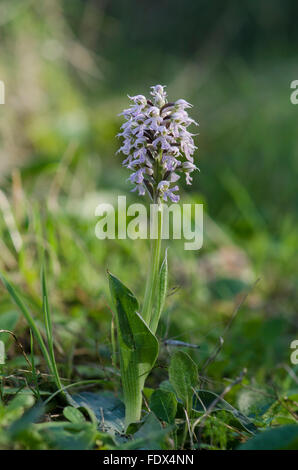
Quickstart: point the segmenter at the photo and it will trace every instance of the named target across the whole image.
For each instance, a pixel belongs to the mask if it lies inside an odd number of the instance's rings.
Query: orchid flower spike
[[[122,147],[117,151],[126,155],[122,164],[132,172],[129,180],[134,186],[133,191],[138,191],[139,196],[148,192],[153,201],[157,202],[170,200],[175,203],[179,201],[179,187],[176,183],[180,178],[181,174],[185,174],[187,184],[192,184],[191,173],[198,168],[194,163],[193,155],[197,147],[194,145],[193,134],[188,131],[189,125],[199,125],[188,114],[187,109],[193,106],[181,98],[175,102],[168,102],[165,86],[157,85],[151,88],[151,96],[149,100],[144,95],[128,96],[132,102],[130,107],[122,112],[125,122],[121,127],[121,131],[118,135],[122,140]]]

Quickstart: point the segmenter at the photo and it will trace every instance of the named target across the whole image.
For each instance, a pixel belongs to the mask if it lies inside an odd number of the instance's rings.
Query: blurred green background
[[[204,247],[198,252],[185,252],[181,241],[169,242],[170,286],[176,293],[168,298],[168,308],[160,328],[160,339],[175,338],[200,344],[201,349],[193,354],[202,366],[218,342],[242,294],[253,287],[225,339],[225,347],[207,373],[215,380],[224,376],[233,377],[244,367],[248,367],[248,379],[260,383],[278,383],[282,388],[290,386],[290,342],[297,337],[298,266],[297,207],[298,146],[297,135],[298,109],[290,101],[290,83],[298,77],[297,50],[298,32],[297,25],[298,3],[294,1],[179,1],[59,0],[2,0],[0,4],[0,78],[6,85],[6,104],[0,106],[0,269],[17,285],[36,316],[41,316],[39,276],[42,245],[47,249],[50,290],[57,343],[57,352],[65,377],[88,373],[78,366],[96,360],[109,361],[109,332],[111,316],[106,276],[107,267],[141,297],[144,290],[149,249],[146,241],[98,241],[94,234],[95,224],[94,209],[99,202],[116,200],[117,194],[126,194],[131,201],[135,200],[126,181],[128,174],[115,154],[119,144],[115,136],[121,124],[119,114],[128,104],[127,94],[148,94],[150,86],[159,83],[166,85],[171,100],[183,98],[193,103],[192,116],[200,122],[197,159],[200,171],[181,199],[185,202],[203,202],[205,209]],[[28,331],[1,286],[0,297],[0,327],[18,330],[26,348]],[[12,342],[9,351],[12,366],[22,360]]]

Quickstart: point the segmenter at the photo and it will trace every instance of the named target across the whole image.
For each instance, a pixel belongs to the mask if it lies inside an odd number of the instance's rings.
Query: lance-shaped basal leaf
[[[166,250],[164,259],[161,266],[159,273],[157,289],[156,298],[152,319],[150,325],[152,332],[156,332],[158,325],[164,306],[166,298],[167,293],[168,279],[168,271],[167,254],[167,250]]]
[[[173,392],[167,391],[160,389],[154,391],[150,399],[150,408],[159,419],[166,422],[170,424],[174,423],[175,418],[177,410],[177,400],[175,395]]]
[[[169,376],[170,382],[174,389],[176,393],[178,398],[182,401],[188,411],[191,407],[193,391],[197,384],[198,378],[198,373],[197,366],[188,354],[182,351],[178,351],[172,355],[169,371]]]
[[[127,427],[131,422],[138,421],[140,417],[142,398],[142,390],[144,386],[145,379],[151,370],[156,360],[158,353],[158,341],[138,312],[139,306],[137,301],[132,292],[119,281],[116,277],[109,273],[109,277],[110,289],[117,313],[118,338],[120,353],[120,363],[126,413],[125,423]]]

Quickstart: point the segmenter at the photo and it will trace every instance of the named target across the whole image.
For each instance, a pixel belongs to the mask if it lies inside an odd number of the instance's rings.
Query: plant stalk
[[[125,429],[127,430],[128,426],[132,423],[139,422],[141,418],[142,404],[142,392],[144,385],[145,377],[135,377],[139,375],[138,364],[132,359],[126,366],[125,370],[126,378],[126,386],[123,387],[125,408]],[[123,366],[121,368],[122,374],[124,369],[123,360],[121,365]]]
[[[160,204],[158,207],[157,222],[157,238],[151,240],[151,254],[149,270],[149,274],[147,280],[145,293],[142,314],[144,321],[149,325],[152,317],[154,302],[154,297],[156,293],[159,272],[160,266],[161,250],[162,240],[162,207]]]

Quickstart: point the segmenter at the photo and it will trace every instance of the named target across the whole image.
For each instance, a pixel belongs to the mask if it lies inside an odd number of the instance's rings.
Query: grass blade
[[[34,343],[32,331],[30,328],[30,344],[31,358],[31,362],[32,374],[33,380],[35,384],[36,390],[37,399],[40,400],[40,392],[38,382],[37,373],[35,365],[34,352]]]
[[[26,319],[28,323],[38,342],[40,348],[42,352],[47,365],[50,372],[53,373],[52,368],[50,357],[45,344],[38,328],[31,314],[21,299],[16,292],[14,288],[10,282],[0,273],[0,279],[4,285],[12,299]]]
[[[42,267],[41,278],[42,287],[43,309],[45,326],[47,338],[49,352],[49,356],[51,363],[51,367],[55,380],[58,389],[61,389],[62,387],[61,381],[59,375],[54,352],[54,345],[52,327],[51,317],[49,307],[46,279],[45,271],[44,266]]]

